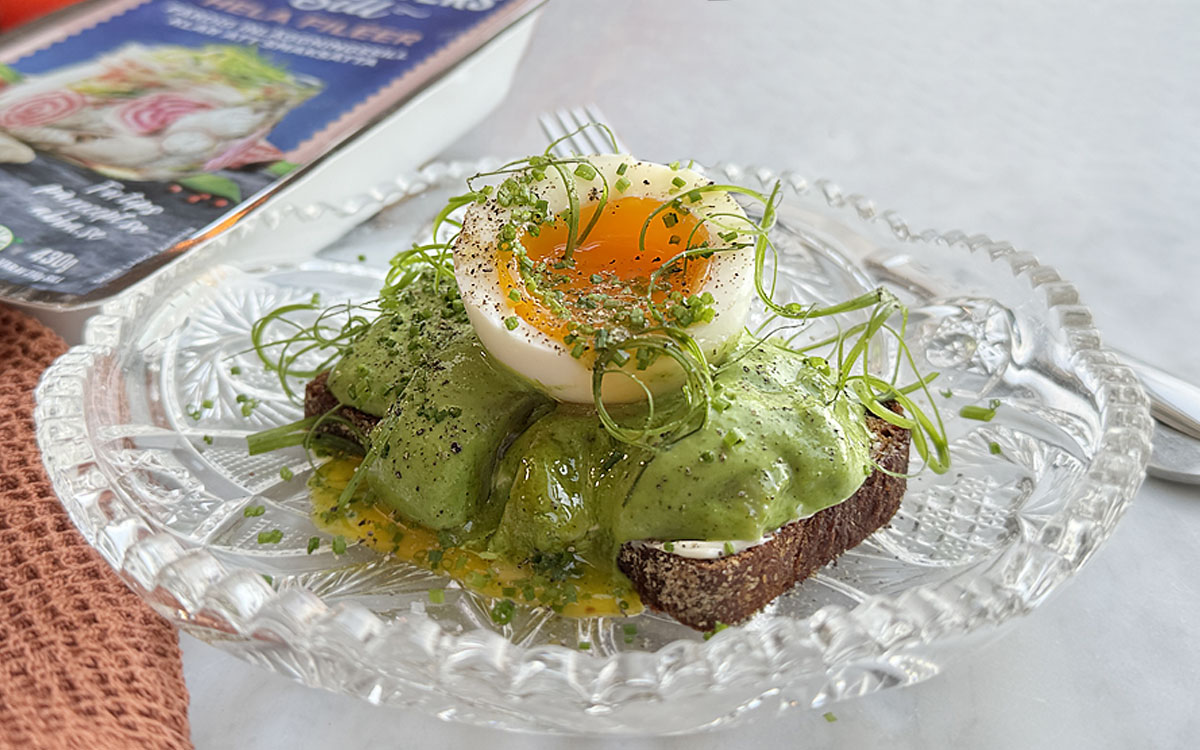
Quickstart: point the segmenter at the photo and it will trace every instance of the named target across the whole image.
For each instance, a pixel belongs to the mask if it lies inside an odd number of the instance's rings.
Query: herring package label
[[[297,171],[368,125],[478,47],[511,21],[523,0],[109,0],[68,15],[58,23],[10,36],[0,48],[0,298],[68,306],[110,296],[198,241],[226,228]]]

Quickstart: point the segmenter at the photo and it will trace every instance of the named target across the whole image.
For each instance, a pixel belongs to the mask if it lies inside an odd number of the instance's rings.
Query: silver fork
[[[1169,481],[1200,484],[1200,388],[1122,353],[1121,358],[1132,367],[1146,388],[1152,404],[1152,414],[1156,421],[1153,453],[1148,473]],[[615,143],[617,152],[628,153],[627,149],[612,130],[608,120],[595,104],[543,113],[538,119],[543,130],[551,141],[559,141],[552,151],[560,157],[611,152]],[[604,124],[609,130],[600,129],[597,124]]]
[[[552,113],[544,113],[538,117],[543,131],[551,141],[559,141],[552,151],[558,156],[563,157],[577,155],[611,153],[614,149],[620,153],[627,153],[627,148],[609,128],[608,132],[597,125],[603,125],[608,128],[608,120],[595,104],[591,104],[569,109],[559,109]]]

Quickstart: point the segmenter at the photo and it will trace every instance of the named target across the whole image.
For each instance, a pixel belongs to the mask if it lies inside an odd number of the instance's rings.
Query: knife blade
[[[1148,470],[1151,475],[1173,482],[1200,484],[1200,388],[1143,361],[1123,353],[1121,357],[1133,368],[1151,399],[1151,414],[1156,420],[1151,461]]]

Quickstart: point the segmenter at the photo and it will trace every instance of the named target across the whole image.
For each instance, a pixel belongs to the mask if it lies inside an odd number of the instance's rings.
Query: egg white
[[[504,320],[515,315],[497,274],[498,265],[512,263],[512,275],[519,278],[512,253],[503,258],[498,248],[500,230],[511,214],[493,198],[469,208],[453,250],[454,273],[469,317],[485,348],[499,361],[541,387],[551,397],[564,402],[592,403],[592,358],[573,358],[568,346],[520,318],[515,329],[509,331]],[[714,320],[691,325],[684,330],[695,339],[711,362],[720,359],[734,343],[745,323],[753,295],[754,253],[750,247],[712,254],[707,281],[697,293],[709,292],[713,298]],[[568,178],[574,180],[581,207],[598,201],[606,178],[610,190],[609,201],[634,196],[666,201],[712,182],[692,170],[635,160],[628,155],[608,154],[586,157],[598,173],[591,181],[573,175],[574,166],[567,168]],[[717,233],[751,226],[741,207],[728,193],[715,191],[701,194],[701,201],[684,204],[698,217],[733,214],[714,218],[709,232],[715,241]],[[644,371],[636,371],[632,361],[624,367],[657,395],[679,387],[683,380],[678,364],[663,356]],[[539,199],[546,199],[551,216],[568,209],[568,196],[560,173],[548,168],[545,178],[530,186]],[[605,403],[626,403],[645,399],[645,390],[629,378],[608,374],[603,383],[602,397]],[[753,244],[753,238],[741,232],[730,244]],[[623,193],[614,187],[622,176],[631,183]],[[621,164],[628,165],[623,175],[616,173]],[[677,177],[684,181],[682,188],[672,183]]]

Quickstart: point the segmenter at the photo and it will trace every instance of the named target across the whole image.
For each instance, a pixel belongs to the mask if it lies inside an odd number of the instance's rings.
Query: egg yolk
[[[652,274],[689,246],[694,248],[709,241],[708,229],[696,215],[679,208],[668,208],[653,218],[647,227],[643,246],[638,242],[648,217],[663,205],[662,200],[643,197],[627,197],[607,202],[601,210],[596,202],[581,207],[578,225],[581,233],[599,210],[603,211],[585,240],[576,247],[570,263],[564,263],[569,227],[563,219],[541,226],[538,234],[523,233],[519,239],[532,266],[522,278],[516,262],[498,264],[501,287],[516,315],[553,338],[562,339],[577,323],[599,328],[641,320],[652,326],[646,302]],[[708,278],[710,259],[695,256],[675,261],[655,278],[652,298],[657,305],[677,293],[685,297],[700,292]],[[524,278],[533,279],[542,298],[532,293]]]

